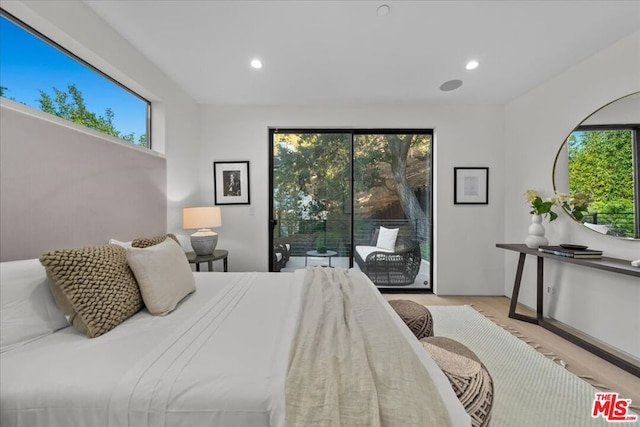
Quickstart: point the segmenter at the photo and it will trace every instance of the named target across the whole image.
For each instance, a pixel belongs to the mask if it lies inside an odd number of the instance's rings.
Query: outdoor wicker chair
[[[362,251],[358,251],[359,246],[356,246],[355,256],[356,262],[362,271],[369,277],[372,282],[378,286],[404,286],[413,284],[420,269],[421,257],[420,247],[418,242],[405,238],[398,238],[394,252],[383,251],[372,249]],[[360,252],[365,253],[371,251],[363,258]]]
[[[278,272],[285,267],[290,258],[291,246],[290,244],[282,243],[274,243],[273,248],[273,254],[272,258],[273,270],[274,272]]]

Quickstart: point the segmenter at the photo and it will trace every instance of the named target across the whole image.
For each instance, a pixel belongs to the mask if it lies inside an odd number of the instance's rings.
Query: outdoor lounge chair
[[[273,248],[273,254],[272,258],[273,270],[274,272],[278,272],[285,267],[290,258],[291,245],[287,243],[274,243]]]
[[[394,252],[377,248],[376,246],[360,245],[356,245],[355,256],[356,262],[362,271],[370,278],[372,282],[378,286],[404,286],[413,284],[419,271],[421,262],[421,253],[419,243],[407,238],[397,238]]]

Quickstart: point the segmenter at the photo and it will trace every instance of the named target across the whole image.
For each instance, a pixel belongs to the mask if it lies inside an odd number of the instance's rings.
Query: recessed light
[[[258,69],[262,68],[262,61],[258,59],[253,59],[250,64],[253,68]]]
[[[454,90],[458,88],[464,83],[460,80],[450,80],[446,82],[445,82],[440,86],[440,90],[443,91],[450,91]]]
[[[382,5],[380,5],[377,9],[377,15],[380,16],[384,16],[388,15],[390,11],[390,7],[388,5],[384,4]]]
[[[479,62],[475,60],[472,60],[468,62],[465,67],[468,70],[472,70],[478,67],[479,63]]]

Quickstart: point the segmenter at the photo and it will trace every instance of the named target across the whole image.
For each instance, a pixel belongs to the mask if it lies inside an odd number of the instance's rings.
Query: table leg
[[[226,272],[228,271],[228,260],[226,256],[223,260],[223,271]]]
[[[543,320],[543,296],[544,298],[543,286],[544,270],[543,257],[537,257],[537,298],[536,317],[539,322]]]
[[[208,267],[208,271],[211,272],[213,271],[213,261],[207,261]]]
[[[307,257],[305,254],[305,268],[307,265]]]
[[[526,254],[524,253],[520,253],[516,275],[511,299],[509,313],[508,317],[520,320],[536,324],[538,323],[538,318],[533,317],[520,314],[516,312],[517,303],[521,282],[524,266]]]
[[[329,256],[328,259],[329,257],[329,267],[331,267],[331,258],[333,257]]]
[[[196,268],[196,272],[200,272],[200,264],[196,262],[195,265]]]

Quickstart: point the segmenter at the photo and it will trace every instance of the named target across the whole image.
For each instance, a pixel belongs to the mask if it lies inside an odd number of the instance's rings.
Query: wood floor
[[[387,300],[396,299],[409,299],[424,305],[470,305],[497,323],[514,329],[529,340],[540,345],[538,351],[545,353],[552,353],[565,362],[567,370],[577,375],[591,377],[588,381],[598,388],[598,384],[604,385],[611,391],[618,392],[621,396],[632,400],[632,405],[637,412],[640,407],[640,379],[545,329],[539,326],[509,318],[508,313],[510,300],[505,297],[441,297],[431,294],[395,294],[383,294]],[[518,304],[517,311],[524,314],[533,314],[530,310]]]

